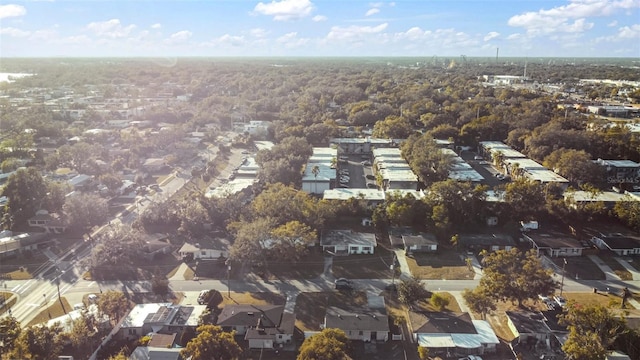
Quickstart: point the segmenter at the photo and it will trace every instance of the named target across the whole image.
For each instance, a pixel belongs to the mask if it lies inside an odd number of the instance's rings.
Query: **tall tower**
[[[496,48],[496,63],[498,62],[499,52],[499,48]]]

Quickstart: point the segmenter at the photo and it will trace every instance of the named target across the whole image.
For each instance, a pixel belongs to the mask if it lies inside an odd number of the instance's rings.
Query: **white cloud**
[[[186,30],[182,30],[172,34],[166,39],[165,38],[165,43],[171,44],[175,44],[184,42],[191,38],[192,34],[193,35],[190,31]]]
[[[569,4],[547,9],[543,9],[536,12],[528,12],[511,17],[508,21],[509,25],[515,27],[521,27],[527,30],[527,35],[533,36],[551,34],[559,32],[583,32],[592,28],[594,23],[587,22],[586,18],[608,16],[622,10],[628,10],[640,7],[640,1],[636,0],[569,0]],[[574,19],[573,23],[569,22]]]
[[[292,48],[301,46],[307,44],[310,40],[306,38],[298,38],[297,36],[297,32],[290,32],[276,39],[276,42],[282,44],[287,48]]]
[[[6,5],[0,5],[0,19],[11,17],[17,17],[24,16],[27,12],[25,7],[20,5],[13,4],[10,4]]]
[[[23,30],[11,27],[7,27],[5,28],[0,28],[0,35],[8,35],[8,36],[20,38],[29,36],[31,33],[28,31]]]
[[[270,33],[266,30],[261,28],[254,28],[249,31],[249,33],[253,36],[257,38],[265,38],[268,33]]]
[[[156,23],[150,26],[152,27],[150,28],[155,29],[159,29],[163,26],[159,23]]]
[[[635,25],[627,26],[623,27],[619,29],[618,37],[624,39],[640,39],[640,24],[633,24]]]
[[[132,24],[127,26],[122,26],[119,19],[112,19],[107,21],[101,22],[93,22],[87,25],[87,29],[91,30],[97,35],[101,37],[112,38],[122,38],[127,37],[136,26],[137,25]]]
[[[375,34],[383,31],[387,28],[388,24],[384,23],[374,27],[370,26],[360,26],[354,25],[346,27],[333,26],[327,36],[327,39],[334,40],[353,40],[358,39],[365,35]]]
[[[317,15],[312,18],[312,20],[315,22],[322,22],[328,20],[328,18],[326,16],[322,15]]]
[[[380,9],[378,8],[372,8],[368,10],[365,14],[365,16],[368,16],[366,17],[379,13],[380,11]]]
[[[514,33],[507,36],[507,40],[517,40],[521,38],[522,38],[522,34],[518,33]]]
[[[272,1],[268,3],[259,2],[254,8],[254,12],[262,15],[273,16],[274,20],[281,21],[300,19],[310,15],[314,8],[313,4],[308,0],[283,0],[281,1]]]
[[[618,22],[619,21],[615,20],[606,25],[609,27],[614,27],[618,25]]]
[[[486,34],[483,39],[485,41],[489,41],[500,36],[500,33],[493,31]]]
[[[244,36],[238,36],[227,34],[226,34],[212,40],[211,42],[207,43],[207,45],[229,45],[237,47],[238,46],[242,46],[246,44],[246,40],[245,40]]]

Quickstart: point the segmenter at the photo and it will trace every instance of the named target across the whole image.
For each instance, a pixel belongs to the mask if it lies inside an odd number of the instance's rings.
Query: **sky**
[[[412,56],[430,57],[461,56],[494,58],[498,49],[501,57],[640,57],[640,0],[400,0],[389,2],[374,2],[355,0],[284,0],[262,1],[236,0],[86,0],[82,1],[46,0],[13,1],[0,0],[0,57],[142,57],[235,56],[269,57]]]

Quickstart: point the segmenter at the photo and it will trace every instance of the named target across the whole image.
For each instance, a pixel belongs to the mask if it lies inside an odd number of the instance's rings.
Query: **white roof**
[[[322,157],[329,158],[330,161],[332,157],[337,157],[337,150],[336,148],[326,147],[314,147],[312,157],[316,156],[317,157]]]
[[[256,180],[254,178],[246,179],[237,178],[214,189],[211,189],[206,192],[205,196],[209,198],[214,197],[226,197],[233,194],[240,192],[245,189],[254,184]]]
[[[123,321],[121,325],[122,328],[140,328],[144,325],[144,321],[148,316],[148,315],[153,313],[157,313],[160,308],[164,306],[167,307],[173,305],[170,303],[151,303],[147,304],[139,304],[135,305],[133,309],[129,313]]]
[[[525,170],[548,170],[547,168],[535,161],[527,158],[511,158],[507,159],[504,159],[504,163],[511,165],[516,164],[518,164],[518,168]]]
[[[490,151],[492,155],[494,155],[500,153],[502,154],[503,159],[512,158],[526,158],[526,155],[525,155],[520,152],[509,147],[505,147],[507,148],[491,148]]]
[[[374,157],[394,157],[392,158],[402,157],[400,148],[377,148],[372,151]]]
[[[258,150],[269,150],[274,147],[274,143],[270,141],[254,141],[254,144]]]
[[[587,191],[583,191],[568,191],[564,193],[565,200],[571,199],[577,202],[596,202],[600,201],[605,202],[635,201],[640,201],[640,199],[635,198],[626,194],[621,194],[616,192],[610,191],[600,192],[596,194]]]
[[[473,169],[469,169],[465,170],[455,170],[449,172],[448,178],[453,180],[462,181],[481,182],[485,178],[479,173]]]
[[[415,199],[420,199],[424,198],[425,194],[422,190],[400,189],[388,189],[385,194],[388,196],[393,195],[399,195],[403,197],[404,197],[408,194],[412,195]]]
[[[306,182],[327,182],[332,179],[336,179],[336,170],[331,168],[330,165],[322,163],[308,163],[301,181]],[[313,169],[317,164],[319,171],[317,178],[313,173]]]
[[[417,334],[417,337],[419,346],[437,348],[450,347],[454,347],[472,349],[483,347],[483,344],[499,344],[499,341],[495,333],[489,324],[489,323],[483,320],[472,320],[473,324],[476,329],[477,334],[464,334],[460,333],[446,334]]]
[[[547,170],[527,170],[524,172],[524,176],[530,179],[535,181],[539,181],[542,183],[548,183],[552,182],[563,183],[568,183],[569,181],[561,176],[550,170],[546,169]]]
[[[382,175],[383,179],[387,180],[391,182],[417,182],[418,180],[417,176],[413,172],[412,170],[408,169],[383,169],[379,172]]]
[[[334,189],[326,190],[325,189],[323,197],[326,200],[347,200],[353,198],[366,200],[381,201],[385,201],[385,195],[384,191],[376,189],[366,189],[344,188],[338,188]]]

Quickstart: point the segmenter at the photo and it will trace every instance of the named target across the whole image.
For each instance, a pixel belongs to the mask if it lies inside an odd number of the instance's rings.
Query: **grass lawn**
[[[605,263],[623,280],[632,280],[632,274],[617,261],[614,256],[603,255],[599,255],[599,258]]]
[[[601,292],[597,293],[570,293],[564,292],[563,295],[568,301],[574,301],[579,304],[587,306],[594,305],[600,305],[605,307],[616,308],[620,308],[622,302],[622,298],[618,296]],[[634,308],[627,304],[626,307],[632,309]]]
[[[333,306],[364,306],[367,302],[366,293],[354,291],[352,292],[347,291],[343,292],[333,292],[303,293],[299,294],[296,300],[295,310],[296,316],[296,327],[303,331],[321,331],[320,324],[324,323],[324,318],[328,307]]]
[[[415,254],[410,257],[406,257],[406,259],[412,275],[417,278],[424,279],[435,279],[458,280],[473,279],[475,272],[469,269],[467,265],[459,253],[452,250],[445,249],[436,253],[430,254]]]
[[[0,266],[0,274],[7,280],[23,280],[32,279],[32,273],[36,272],[40,267],[48,261],[46,256],[39,254],[39,255],[26,258],[24,257],[17,257],[5,259],[2,259]]]
[[[381,246],[377,246],[373,255],[362,255],[334,256],[332,265],[333,273],[336,278],[362,279],[381,278],[387,279],[393,277],[389,266],[393,264],[394,253]]]
[[[565,265],[565,270],[566,272],[565,277],[573,279],[579,278],[577,279],[594,280],[605,280],[605,275],[593,261],[585,256],[583,257],[552,258],[552,260],[561,270]],[[566,266],[563,262],[565,258],[567,262]]]
[[[57,300],[45,309],[44,309],[26,326],[30,326],[38,324],[45,323],[50,320],[61,316],[73,310],[73,308],[63,296],[62,299],[62,303],[64,306],[64,311],[61,305],[60,301]]]
[[[324,258],[322,253],[318,252],[313,252],[305,257],[305,258],[297,262],[272,262],[268,264],[269,280],[284,279],[312,279],[322,275],[324,268]]]

